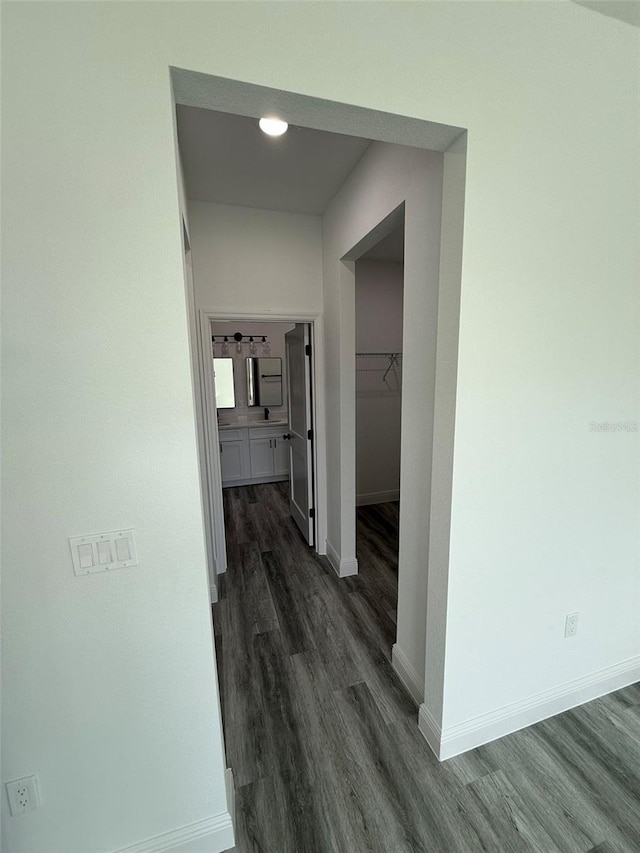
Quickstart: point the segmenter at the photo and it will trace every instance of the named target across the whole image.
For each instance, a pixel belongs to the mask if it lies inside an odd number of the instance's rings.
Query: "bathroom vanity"
[[[282,359],[278,357],[248,357],[245,375],[235,370],[232,358],[213,359],[217,393],[219,385],[224,392],[224,399],[217,400],[218,414],[219,446],[223,487],[288,480],[289,474],[289,454],[288,423],[283,401]],[[270,413],[269,406],[281,408],[279,412]],[[240,381],[246,377],[246,388]]]
[[[221,470],[223,487],[288,480],[289,475],[289,441],[285,436],[289,434],[286,420],[261,421],[256,420],[219,423],[219,430]]]

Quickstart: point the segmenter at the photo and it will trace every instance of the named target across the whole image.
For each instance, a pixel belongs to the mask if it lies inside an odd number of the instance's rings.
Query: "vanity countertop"
[[[239,418],[235,420],[226,422],[219,422],[218,427],[220,431],[243,428],[250,428],[287,427],[288,423],[287,419],[275,418],[267,420],[261,419],[262,420],[255,419]]]

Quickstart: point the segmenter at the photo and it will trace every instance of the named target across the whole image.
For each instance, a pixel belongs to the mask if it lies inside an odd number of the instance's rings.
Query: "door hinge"
[[[315,509],[313,508],[312,507],[309,511],[309,517],[311,518],[315,518]]]
[[[313,430],[311,429],[309,429],[307,433],[307,436],[308,440],[313,440]]]
[[[307,356],[311,356],[311,346],[310,344],[306,344],[305,347],[305,353]]]

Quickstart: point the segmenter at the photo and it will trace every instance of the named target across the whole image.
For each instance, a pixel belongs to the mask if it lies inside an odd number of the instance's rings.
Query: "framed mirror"
[[[282,392],[282,359],[277,357],[250,357],[246,359],[247,377],[247,406],[259,406],[263,407],[274,406],[281,406],[283,401]]]
[[[213,358],[213,365],[215,382],[216,402],[216,408],[235,408],[235,392],[234,383],[233,358]]]

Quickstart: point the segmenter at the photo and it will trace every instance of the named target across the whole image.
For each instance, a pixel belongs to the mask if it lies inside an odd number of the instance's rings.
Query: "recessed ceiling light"
[[[286,132],[288,128],[288,123],[280,119],[271,117],[264,117],[259,120],[259,126],[264,133],[271,136],[280,136]]]

